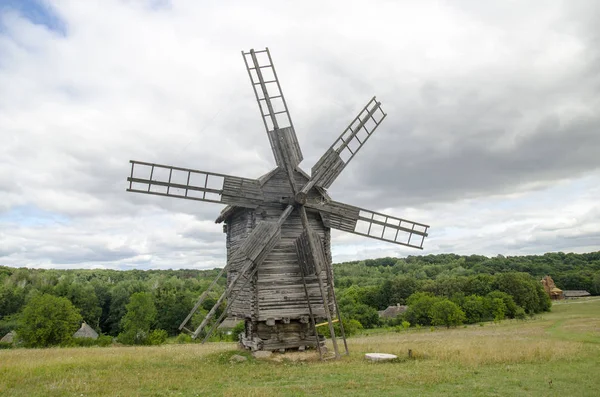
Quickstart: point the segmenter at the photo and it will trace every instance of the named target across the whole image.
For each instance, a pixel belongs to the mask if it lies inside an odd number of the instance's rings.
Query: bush
[[[168,335],[167,331],[160,329],[156,329],[152,331],[151,331],[148,337],[148,344],[153,345],[160,345],[165,343],[168,337]]]
[[[73,338],[69,345],[70,346],[82,347],[86,347],[97,346],[97,340],[90,338]]]
[[[25,307],[22,313],[20,326],[17,331],[19,337],[23,340],[25,347],[42,347],[62,345],[68,345],[73,340],[72,336],[81,324],[82,318],[78,311],[68,299],[54,296],[47,294],[42,294],[33,297]]]
[[[96,341],[98,346],[102,347],[106,347],[112,345],[113,341],[113,338],[109,335],[100,335]]]
[[[443,325],[448,328],[459,325],[463,323],[465,319],[465,313],[460,309],[458,305],[446,299],[444,299],[437,302],[432,306],[431,311],[431,320],[433,325]]]
[[[10,349],[14,346],[12,345],[14,344],[5,342],[0,342],[0,350],[5,349]]]
[[[408,304],[409,306],[407,310],[404,314],[404,319],[415,325],[431,325],[431,309],[435,303],[442,299],[429,294],[430,293],[418,292],[408,297]]]
[[[118,336],[119,343],[142,345],[150,343],[148,339],[151,333],[150,330],[158,312],[155,307],[150,294],[141,292],[132,295],[129,302],[126,306],[127,312],[121,321],[123,331]],[[154,337],[159,339],[160,335],[156,334]]]
[[[515,318],[519,320],[525,320],[526,318],[526,314],[525,309],[524,309],[521,307],[519,305],[515,311]]]
[[[19,324],[19,317],[16,313],[15,315],[5,316],[0,320],[0,337],[1,337],[18,328]]]
[[[180,344],[192,343],[192,339],[191,335],[185,333],[181,333],[176,337],[175,342],[175,343]]]
[[[348,319],[350,320],[344,320],[343,323],[345,335],[346,337],[354,335],[363,330],[363,327],[361,323],[357,320],[353,319]],[[342,335],[339,331],[339,323],[334,324],[336,335]]]
[[[241,321],[232,329],[231,334],[233,341],[238,341],[239,339],[239,335],[245,332],[245,321]]]

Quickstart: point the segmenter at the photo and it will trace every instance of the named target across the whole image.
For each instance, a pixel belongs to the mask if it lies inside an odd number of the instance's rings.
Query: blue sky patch
[[[63,36],[66,36],[66,24],[52,8],[50,5],[43,1],[39,0],[0,0],[0,16],[7,12],[16,12],[26,19],[30,21],[34,24],[45,26],[46,28]],[[0,18],[0,34],[5,30],[2,23],[2,18]]]
[[[7,224],[16,224],[16,225],[29,227],[34,226],[44,226],[56,224],[65,224],[69,222],[69,218],[63,215],[43,210],[34,205],[25,205],[21,206],[15,207],[4,213],[0,213],[0,224],[4,223]]]

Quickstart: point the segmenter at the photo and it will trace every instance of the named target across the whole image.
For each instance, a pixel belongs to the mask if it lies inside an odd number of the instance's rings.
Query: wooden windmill
[[[242,52],[277,166],[258,180],[132,160],[128,191],[194,200],[228,204],[215,222],[224,224],[224,231],[227,235],[227,263],[217,278],[200,298],[180,327],[184,329],[194,313],[226,269],[227,273],[227,289],[194,332],[189,330],[196,338],[214,316],[219,306],[226,300],[226,309],[206,333],[206,338],[226,315],[245,320],[245,331],[240,338],[241,345],[253,350],[279,350],[315,347],[321,352],[323,338],[318,335],[315,323],[322,319],[327,319],[336,357],[340,355],[333,330],[334,316],[340,317],[334,290],[331,262],[330,228],[402,245],[422,249],[429,226],[331,200],[326,191],[386,117],[379,102],[373,97],[314,166],[310,176],[298,167],[303,157],[269,51],[269,50]]]

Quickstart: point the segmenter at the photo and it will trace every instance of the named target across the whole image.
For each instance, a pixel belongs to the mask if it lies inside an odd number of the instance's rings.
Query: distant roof
[[[563,292],[565,297],[582,297],[591,296],[591,295],[588,291],[582,290],[564,290]]]
[[[79,330],[74,333],[73,337],[78,338],[86,338],[97,339],[98,337],[98,333],[86,323],[84,322],[82,325]]]
[[[227,317],[219,326],[218,329],[231,329],[235,327],[236,325],[242,321],[244,320],[236,318],[235,317],[231,318]]]
[[[553,288],[549,291],[554,292],[558,292],[556,293],[562,292],[562,290],[556,287]]]
[[[385,318],[394,318],[403,313],[407,310],[408,306],[404,305],[396,305],[394,306],[390,306],[384,310],[378,312],[380,317]]]
[[[5,343],[13,343],[16,333],[15,331],[10,331],[10,332],[3,336],[0,340],[0,342]]]

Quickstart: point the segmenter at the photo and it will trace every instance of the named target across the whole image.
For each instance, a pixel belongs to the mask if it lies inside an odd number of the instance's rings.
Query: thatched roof
[[[5,343],[13,343],[16,336],[16,332],[15,331],[11,331],[2,337],[2,339],[0,339],[0,342]]]
[[[584,297],[591,296],[591,295],[588,291],[582,290],[567,290],[563,291],[565,297],[567,298],[580,297]]]
[[[74,333],[73,337],[78,338],[86,338],[97,339],[98,337],[98,333],[86,323],[82,323],[82,324],[80,329]]]
[[[399,304],[394,306],[390,306],[384,310],[378,312],[380,317],[385,318],[394,318],[403,313],[407,310],[408,306],[404,305],[399,305]]]

